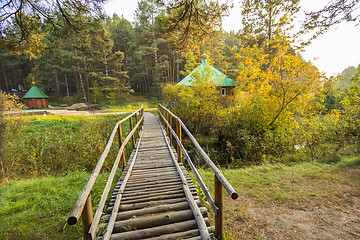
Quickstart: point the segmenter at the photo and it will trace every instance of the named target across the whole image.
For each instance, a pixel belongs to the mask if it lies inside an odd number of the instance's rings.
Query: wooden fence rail
[[[231,185],[212,161],[198,143],[191,133],[187,128],[180,118],[160,104],[159,103],[158,109],[161,122],[166,130],[171,142],[174,137],[177,143],[177,148],[178,162],[182,162],[182,155],[184,155],[200,186],[215,215],[215,235],[217,239],[222,239],[223,233],[223,186],[227,191],[232,199],[237,199],[238,195],[234,189]],[[191,140],[195,147],[199,152],[202,157],[214,173],[214,196],[215,200],[213,200],[206,186],[188,154],[182,143],[182,138],[181,134],[183,130]],[[175,119],[176,123],[176,132],[172,129],[173,119]]]
[[[70,225],[73,225],[77,223],[81,214],[84,233],[84,239],[94,239],[96,230],[105,205],[106,199],[110,190],[116,171],[121,160],[121,165],[123,168],[126,164],[124,153],[125,148],[131,137],[132,141],[132,146],[135,147],[135,131],[138,137],[141,135],[139,130],[142,126],[143,122],[143,105],[142,107],[117,123],[114,128],[106,146],[95,168],[91,174],[88,181],[80,194],[70,215],[66,222]],[[114,140],[116,134],[117,132],[118,138],[119,150],[106,184],[95,215],[93,215],[90,192],[99,174],[109,152]],[[130,132],[124,140],[123,139],[121,125],[127,121],[129,119],[130,128]],[[133,116],[135,116],[136,123],[133,127]]]

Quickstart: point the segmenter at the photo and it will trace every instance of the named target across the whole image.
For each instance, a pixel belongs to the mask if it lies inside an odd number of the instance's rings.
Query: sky
[[[360,63],[360,46],[359,42],[360,36],[360,25],[356,26],[356,24],[344,22],[337,27],[332,29],[326,33],[313,40],[311,44],[304,49],[302,55],[305,60],[310,61],[322,72],[328,77],[340,74],[346,67],[353,66],[357,67]],[[105,11],[110,17],[114,13],[118,14],[131,22],[134,20],[134,14],[137,7],[137,0],[108,0],[105,6]],[[233,0],[234,7],[230,11],[230,15],[223,18],[223,29],[226,31],[238,31],[241,27],[241,11],[239,1]],[[325,6],[330,0],[301,0],[302,11],[318,10]],[[299,16],[294,22],[299,22],[304,15],[301,12]]]

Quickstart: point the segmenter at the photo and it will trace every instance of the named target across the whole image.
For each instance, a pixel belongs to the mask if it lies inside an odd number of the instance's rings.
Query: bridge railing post
[[[141,117],[139,118],[143,118],[144,114],[144,107],[142,107],[141,110]],[[144,119],[143,119],[141,124],[141,128],[142,128],[144,123]]]
[[[134,130],[133,129],[133,121],[132,117],[129,118],[130,124],[130,131]],[[132,143],[134,149],[135,147],[135,140],[134,133],[131,138],[132,138]]]
[[[122,143],[123,145],[123,137],[122,135],[121,122],[118,127],[118,145],[120,150]],[[124,151],[122,153],[121,161],[121,165],[124,170],[125,164],[126,166],[126,161]]]
[[[89,235],[89,230],[91,225],[93,221],[93,215],[91,199],[91,196],[90,193],[86,201],[81,215],[82,217],[83,231],[84,235],[83,239],[86,240],[91,240],[92,238],[90,233]]]
[[[215,197],[214,202],[218,209],[216,213],[215,211],[215,235],[216,239],[220,240],[223,239],[223,188],[222,184],[216,175],[214,177],[214,185]]]
[[[176,133],[179,139],[180,143],[182,142],[181,129],[181,125],[179,121],[177,119],[176,124],[176,131],[177,131]],[[182,162],[182,152],[179,144],[177,144],[177,150],[178,162]]]
[[[172,133],[171,130],[169,134],[171,135],[169,135],[170,139],[170,145],[172,145]],[[172,115],[170,115],[170,119],[169,123],[172,129],[173,126],[172,125]]]
[[[166,110],[166,121],[169,122],[169,114]],[[169,135],[169,128],[166,124],[166,133],[168,137]]]
[[[136,113],[135,115],[136,125],[138,122],[138,113]],[[140,135],[140,131],[138,127],[137,130],[138,138]],[[139,114],[140,114],[140,113],[139,112]]]

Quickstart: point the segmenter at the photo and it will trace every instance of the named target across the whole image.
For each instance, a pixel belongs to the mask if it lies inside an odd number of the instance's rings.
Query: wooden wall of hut
[[[48,99],[46,98],[27,98],[29,99],[24,99],[25,105],[31,109],[43,108],[47,108],[48,106]]]

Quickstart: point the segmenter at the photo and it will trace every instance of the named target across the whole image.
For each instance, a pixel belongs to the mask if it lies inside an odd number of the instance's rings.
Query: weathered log
[[[144,186],[145,184],[149,186],[152,185],[163,185],[168,183],[179,182],[179,178],[173,177],[174,178],[165,179],[167,180],[163,180],[157,181],[159,180],[153,181],[147,181],[149,180],[139,181],[129,182],[128,184],[129,188],[130,186],[133,187],[141,185]]]
[[[134,200],[125,200],[121,203],[123,204],[127,204],[140,203],[148,201],[152,201],[163,200],[175,198],[180,198],[185,196],[184,193],[178,193],[180,194],[175,194],[163,196],[157,196],[153,197],[145,198]],[[110,206],[114,205],[112,204],[114,203],[109,203]],[[195,196],[194,197],[195,199]]]
[[[184,193],[183,192],[182,188],[181,190],[175,190],[166,192],[158,193],[151,193],[142,195],[141,198],[146,198],[157,197],[171,195]],[[123,196],[123,201],[128,201],[135,200],[139,199],[139,196]]]
[[[132,193],[123,194],[123,200],[127,200],[141,198],[154,196],[158,196],[172,194],[181,193],[183,190],[180,184],[180,188],[165,189],[161,190],[153,191],[148,191],[137,193],[138,192]],[[196,189],[194,188],[192,189],[190,189],[190,190],[192,194],[196,194]],[[114,199],[113,195],[111,198],[111,201],[115,200]]]
[[[117,233],[113,234],[111,239],[114,240],[126,239],[129,240],[134,240],[147,238],[161,236],[161,235],[191,230],[197,228],[197,225],[195,220],[190,220],[184,222],[176,223],[163,226],[156,227],[142,230],[131,231],[129,232]]]
[[[189,240],[201,240],[202,239],[201,236],[195,236],[197,237],[187,238]]]
[[[165,212],[176,211],[184,210],[189,209],[189,206],[187,202],[182,202],[178,203],[162,205],[158,205],[153,207],[145,208],[134,210],[127,211],[118,213],[116,220],[124,220],[136,217],[152,214],[156,214]],[[106,222],[110,218],[110,214],[109,214],[102,216],[102,220]],[[199,207],[200,205],[200,201],[198,201],[197,203]]]
[[[187,239],[191,237],[199,236],[199,234],[200,234],[198,229],[194,229],[192,230],[176,233],[168,234],[157,237],[151,238],[151,240],[160,240],[177,239]]]
[[[140,230],[138,229],[152,228],[157,226],[161,226],[166,225],[173,223],[182,222],[194,219],[194,216],[190,208],[186,210],[178,211],[155,215],[146,216],[144,217],[134,218],[126,220],[120,221],[115,222],[114,228],[113,231],[118,233],[119,232],[127,231],[127,230],[131,229],[135,229]],[[206,213],[206,208],[201,210],[205,215]]]
[[[150,170],[152,169],[137,169],[137,171],[138,172],[134,173],[134,175],[146,173],[153,173],[166,172],[175,170],[175,167],[173,166],[168,166],[170,167],[166,167],[162,169]]]
[[[161,192],[167,190],[173,190],[182,189],[182,186],[178,184],[170,184],[168,185],[164,185],[158,186],[152,187],[154,186],[148,187],[150,186],[145,186],[141,189],[136,188],[128,188],[124,193],[124,194],[128,194],[139,195],[143,193],[146,193],[150,191],[155,192]],[[197,189],[193,186],[190,186],[191,191],[192,190],[196,190]]]
[[[181,197],[179,198],[167,199],[163,200],[151,201],[141,203],[125,204],[121,205],[119,209],[119,212],[122,212],[134,210],[146,208],[157,205],[167,204],[171,204],[183,202],[186,202],[186,198],[185,197]],[[110,213],[112,211],[112,207],[109,207],[107,211],[107,213]],[[200,201],[198,200],[197,200],[198,202]]]

